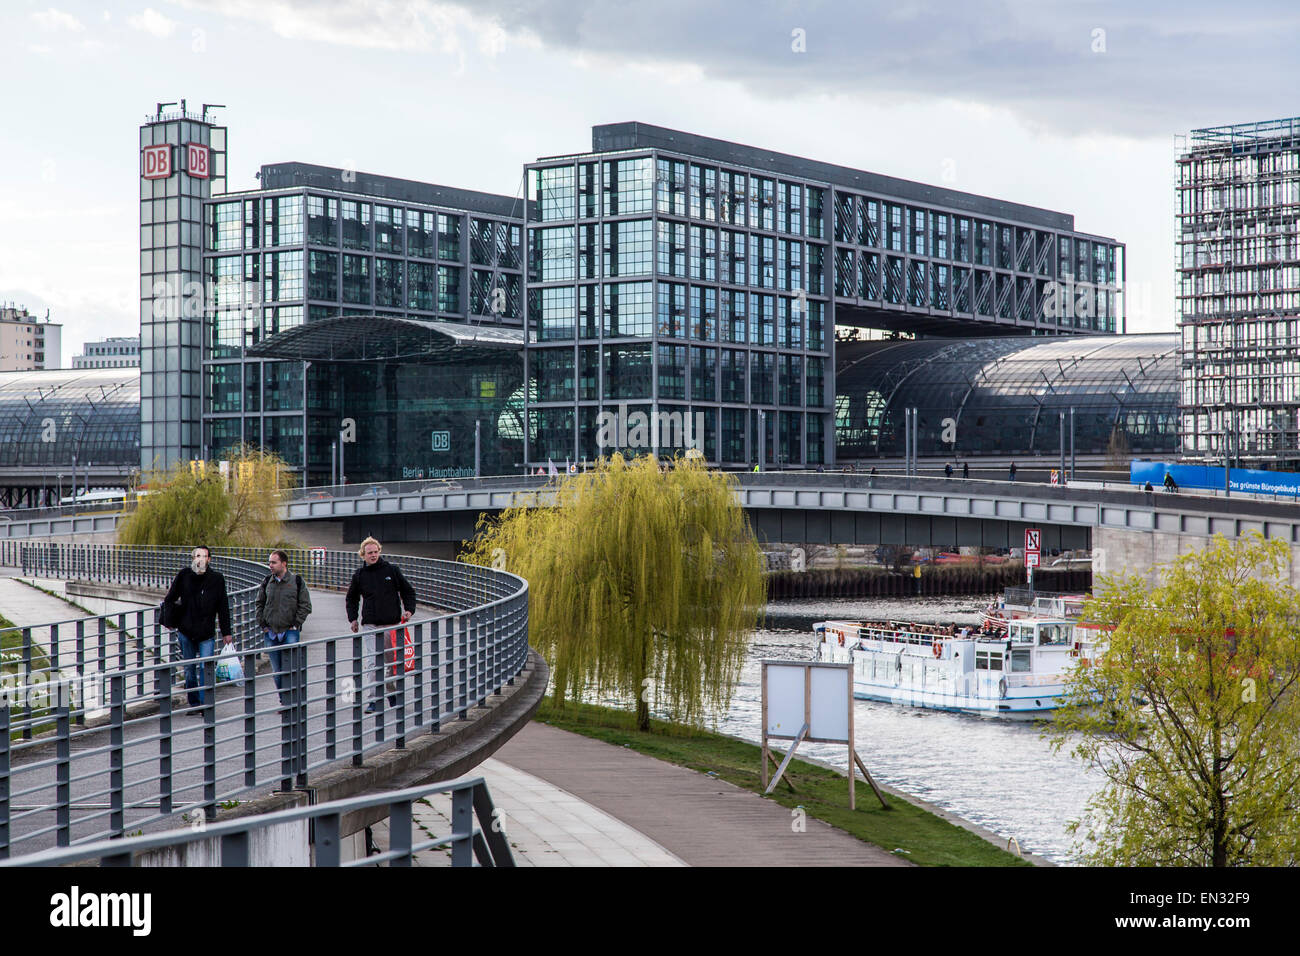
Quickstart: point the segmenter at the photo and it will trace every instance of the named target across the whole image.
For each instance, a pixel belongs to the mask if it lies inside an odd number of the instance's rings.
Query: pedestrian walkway
[[[622,821],[690,866],[909,866],[908,861],[809,816],[801,822],[790,809],[721,780],[622,748],[534,722],[524,728],[496,752],[497,761],[538,777]]]
[[[797,818],[790,809],[718,779],[615,746],[535,722],[529,724],[469,775],[483,775],[495,806],[503,812],[505,829],[518,866],[911,866],[908,861],[811,817]],[[450,831],[450,798],[439,797],[413,814],[427,836],[446,836]],[[438,849],[417,855],[418,866],[450,865],[449,853]],[[385,824],[373,828],[376,846],[388,850],[388,836]]]
[[[18,580],[14,577],[0,576],[0,613],[17,627],[28,627],[80,618],[89,615],[64,601],[47,594]],[[39,641],[41,636],[37,633],[34,638]]]
[[[470,773],[484,778],[517,866],[527,867],[604,866],[684,866],[683,861],[628,825],[562,789],[495,759],[486,760]],[[413,819],[424,835],[415,834],[415,840],[446,836],[451,830],[451,798],[443,794],[414,805]],[[450,848],[440,848],[416,854],[416,866],[451,866]],[[382,847],[388,847],[387,822],[374,828],[375,842]]]

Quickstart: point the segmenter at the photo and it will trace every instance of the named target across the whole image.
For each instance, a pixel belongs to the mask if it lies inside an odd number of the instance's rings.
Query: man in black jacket
[[[215,650],[214,616],[218,620],[225,645],[232,644],[230,609],[224,576],[210,567],[210,549],[200,545],[192,550],[190,566],[179,571],[165,596],[164,605],[171,605],[176,614],[176,630],[183,660],[193,661],[197,658],[213,656]],[[200,664],[190,663],[185,666],[185,679],[190,709],[198,709],[206,703]]]
[[[390,628],[406,623],[413,615],[417,604],[414,590],[397,567],[381,558],[381,544],[372,537],[367,537],[358,551],[364,563],[353,575],[346,597],[346,608],[352,631],[357,633],[360,623],[371,627]],[[376,656],[386,651],[388,632],[381,630],[375,634],[374,652]],[[365,712],[372,713],[378,709],[381,694],[377,683]],[[392,707],[397,705],[396,686],[390,682],[388,702]],[[396,659],[401,662],[403,653],[399,637]],[[359,602],[363,606],[358,617]]]

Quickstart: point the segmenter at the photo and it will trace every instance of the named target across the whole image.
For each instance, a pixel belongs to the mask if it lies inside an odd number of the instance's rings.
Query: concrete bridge
[[[1286,541],[1293,551],[1293,580],[1300,585],[1300,504],[1257,497],[1148,493],[1125,487],[1059,487],[1044,483],[828,472],[737,472],[738,496],[761,540],[772,543],[1017,547],[1026,527],[1042,528],[1044,549],[1093,549],[1095,573],[1117,570],[1147,571],[1179,554],[1202,548],[1215,533],[1234,538],[1256,531]],[[312,546],[348,547],[369,534],[409,551],[450,558],[460,542],[473,536],[478,519],[519,503],[552,501],[546,477],[503,477],[477,479],[429,480],[300,489],[284,503],[284,518],[294,524],[293,535]],[[67,537],[112,533],[118,516],[108,513],[12,512],[0,524],[0,538]]]

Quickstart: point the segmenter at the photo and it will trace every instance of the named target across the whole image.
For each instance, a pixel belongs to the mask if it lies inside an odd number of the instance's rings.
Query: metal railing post
[[[220,841],[220,861],[222,867],[250,867],[250,855],[249,851],[250,837],[250,832],[246,830],[236,833],[224,834]]]
[[[430,646],[431,650],[429,664],[430,702],[430,731],[436,733],[441,731],[441,684],[440,655],[443,625],[443,621],[436,620],[430,624],[429,631]]]
[[[412,803],[408,800],[395,802],[390,805],[389,822],[389,850],[403,854],[389,861],[389,867],[410,867],[412,863]]]
[[[10,843],[10,816],[11,812],[10,801],[10,745],[10,706],[5,705],[0,707],[0,860],[9,858]]]
[[[206,819],[210,821],[216,817],[216,703],[215,661],[207,660],[201,666],[200,689],[205,698],[202,713],[204,725],[203,732],[203,809]]]
[[[457,618],[457,668],[459,672],[456,701],[459,719],[463,720],[467,719],[469,688],[468,678],[469,662],[468,656],[469,636],[469,622],[466,615]]]
[[[295,665],[293,673],[294,677],[292,695],[292,712],[295,718],[296,778],[296,786],[304,788],[307,786],[308,742],[307,689],[308,679],[308,648],[302,644],[300,635],[299,643],[292,645],[293,660]]]
[[[293,777],[296,771],[295,741],[296,737],[295,691],[296,687],[296,673],[289,646],[280,645],[279,655],[280,659],[279,676],[281,683],[277,700],[279,704],[281,743],[280,792],[289,792],[293,790]],[[289,704],[279,703],[279,697],[287,697]]]
[[[30,686],[32,674],[32,655],[33,647],[31,627],[23,627],[21,631],[22,647],[21,655],[22,667],[19,686],[26,688],[23,694],[22,712],[23,716],[23,727],[22,736],[24,741],[31,740],[33,735],[31,719],[33,715],[31,704]]]
[[[363,659],[363,636],[358,634],[352,638],[353,652],[352,656],[354,691],[353,695],[352,766],[361,766],[363,762],[364,703]]]
[[[498,810],[493,806],[486,784],[475,784],[472,789],[472,800],[480,825],[494,867],[515,867],[513,855],[506,835],[502,827],[498,825]]]
[[[460,787],[452,792],[452,816],[451,820],[453,835],[451,843],[453,867],[471,867],[473,862],[473,848],[472,844],[473,826],[473,804],[472,789],[468,787]]]
[[[159,703],[159,761],[160,813],[166,815],[173,813],[172,746],[172,696],[173,674],[171,666],[159,660],[155,663],[154,674],[155,693]]]
[[[124,757],[125,743],[124,736],[125,714],[125,676],[117,672],[110,677],[111,726],[110,739],[110,828],[114,836],[122,836],[125,831],[124,806]]]
[[[329,640],[325,645],[326,658],[325,679],[325,752],[326,760],[336,760],[337,742],[337,665],[336,661],[337,645],[336,640]]]
[[[70,740],[71,726],[69,693],[66,693],[60,680],[56,724],[56,845],[63,847],[70,845],[71,821],[71,751]]]
[[[341,863],[341,816],[337,813],[330,813],[317,818],[314,823],[314,862],[317,867],[338,867]]]
[[[84,688],[86,676],[85,643],[84,620],[77,620],[75,628],[75,654],[77,674],[80,685]],[[85,724],[85,706],[76,717],[76,723],[80,726]]]
[[[256,735],[256,689],[255,685],[256,665],[256,653],[246,652],[242,664],[245,675],[243,701],[244,705],[243,738],[244,768],[244,783],[248,788],[256,785],[257,756]]]
[[[415,689],[414,693],[415,711],[414,727],[424,727],[425,696],[424,692],[426,679],[424,664],[425,654],[425,625],[421,624],[413,626],[414,672],[413,670]]]
[[[109,671],[108,664],[107,633],[106,620],[102,617],[96,618],[98,631],[97,638],[97,666],[101,673],[106,673]],[[125,668],[119,667],[120,671]]]
[[[387,633],[381,629],[372,635],[374,662],[374,672],[378,682],[371,688],[377,708],[375,716],[376,732],[376,742],[385,742],[385,722],[388,691],[385,668],[387,652]]]

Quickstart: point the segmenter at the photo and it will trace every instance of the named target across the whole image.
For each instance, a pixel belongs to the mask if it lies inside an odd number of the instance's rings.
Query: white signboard
[[[1025,550],[1041,551],[1041,529],[1029,528],[1025,532]]]
[[[849,687],[849,670],[847,665],[817,665],[810,663],[765,662],[767,686],[767,736],[795,738],[806,721],[809,725],[807,738],[827,742],[846,743],[850,741],[849,713],[851,702]]]
[[[855,766],[870,784],[884,807],[888,805],[854,749],[852,673],[850,663],[778,661],[762,661],[762,777],[766,793],[771,793],[785,773],[799,745],[804,741],[848,744],[849,807],[855,809]],[[772,737],[792,741],[772,780],[768,778],[769,762],[777,763],[768,743]]]
[[[322,547],[320,548],[311,548],[310,559],[312,566],[319,567],[323,567],[326,562],[326,549]]]

